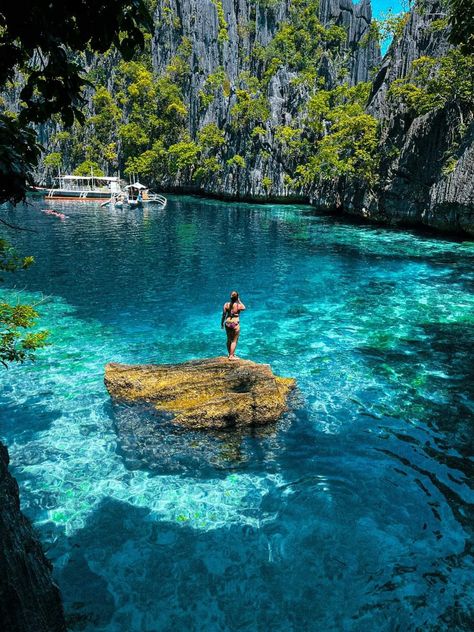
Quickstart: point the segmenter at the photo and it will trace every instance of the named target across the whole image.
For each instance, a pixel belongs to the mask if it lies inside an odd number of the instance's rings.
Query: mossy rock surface
[[[158,410],[173,413],[175,422],[193,428],[222,428],[261,425],[276,421],[286,409],[287,397],[296,384],[294,379],[275,376],[269,365],[239,359],[230,362],[225,356],[170,365],[128,365],[113,363],[107,365],[105,371],[105,384],[111,396],[115,399],[126,402],[142,402],[151,404]]]

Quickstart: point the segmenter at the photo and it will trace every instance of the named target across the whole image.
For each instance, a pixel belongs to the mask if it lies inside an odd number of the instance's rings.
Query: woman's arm
[[[239,300],[239,311],[244,311],[246,309],[245,305],[241,302]]]
[[[228,303],[224,304],[223,309],[221,320],[221,328],[223,328],[227,313],[227,307]]]

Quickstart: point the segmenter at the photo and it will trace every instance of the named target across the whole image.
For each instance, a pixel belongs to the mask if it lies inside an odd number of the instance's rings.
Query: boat
[[[136,208],[151,204],[154,205],[158,205],[162,208],[165,208],[167,204],[167,199],[160,194],[152,192],[144,185],[138,181],[125,187],[127,194],[127,203],[132,208]]]
[[[37,188],[37,193],[41,192],[48,201],[70,201],[99,202],[101,207],[107,207],[122,208],[126,206],[136,208],[151,204],[165,208],[167,200],[164,196],[150,191],[146,186],[137,181],[125,187],[125,191],[121,189],[121,180],[117,177],[108,177],[64,175],[55,179],[59,186],[51,188]]]
[[[165,208],[167,204],[167,198],[160,194],[155,193],[150,191],[148,191],[148,198],[147,202],[150,204],[157,204]]]
[[[128,198],[127,194],[122,192],[123,193],[115,194],[110,198],[100,204],[101,208],[109,206],[120,209],[127,205],[128,205]]]
[[[63,175],[55,179],[59,186],[44,190],[45,196],[49,201],[69,201],[100,202],[110,200],[121,193],[120,179],[117,177],[82,176],[69,175]]]
[[[135,208],[142,207],[144,202],[146,202],[147,198],[147,187],[139,182],[136,182],[125,187],[127,193],[128,199],[128,204],[130,208]]]

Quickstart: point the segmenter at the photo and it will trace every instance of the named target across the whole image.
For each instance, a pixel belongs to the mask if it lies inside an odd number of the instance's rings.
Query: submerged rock
[[[50,563],[45,556],[31,525],[20,510],[19,494],[17,482],[8,471],[9,458],[7,450],[0,442],[0,625],[0,629],[10,632],[66,632],[66,626],[58,587],[53,583]]]
[[[246,360],[229,361],[223,357],[192,361],[174,365],[126,365],[110,363],[105,368],[105,383],[112,397],[125,402],[144,402],[152,404],[157,410],[173,414],[175,422],[191,428],[223,428],[261,425],[277,420],[286,409],[287,396],[296,383],[294,379],[275,376],[269,365],[259,364]]]

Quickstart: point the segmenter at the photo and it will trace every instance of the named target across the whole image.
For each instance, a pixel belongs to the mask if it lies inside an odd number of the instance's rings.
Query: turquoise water
[[[0,435],[10,448],[13,472],[20,484],[23,511],[33,520],[53,565],[72,630],[119,632],[178,630],[317,631],[472,630],[474,567],[472,552],[474,378],[474,244],[335,221],[303,207],[231,204],[172,197],[166,210],[103,210],[85,205],[57,207],[69,216],[64,221],[41,213],[43,201],[17,211],[14,219],[38,232],[13,234],[18,250],[36,257],[35,267],[6,279],[11,286],[0,293],[10,301],[25,297],[36,302],[53,344],[36,363],[2,371]],[[173,362],[225,353],[225,340],[220,328],[220,308],[233,288],[240,290],[245,305],[239,355],[272,364],[275,373],[297,377],[299,387],[288,414],[275,426],[246,434],[186,432],[145,409],[112,405],[102,381],[106,362]]]

